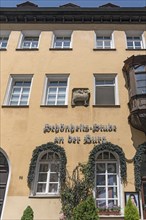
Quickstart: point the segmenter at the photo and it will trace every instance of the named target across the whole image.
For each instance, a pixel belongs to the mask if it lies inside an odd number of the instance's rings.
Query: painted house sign
[[[56,134],[65,133],[67,134],[68,132],[68,143],[79,144],[81,143],[82,140],[83,143],[84,144],[90,144],[105,143],[107,142],[106,138],[103,134],[103,136],[95,136],[96,133],[100,132],[104,133],[109,132],[115,132],[117,131],[117,127],[115,125],[107,124],[108,125],[96,124],[96,123],[92,125],[86,125],[82,124],[78,125],[69,124],[71,125],[59,124],[53,124],[55,125],[45,124],[43,131],[45,133],[52,133]],[[64,144],[64,137],[62,136],[55,136],[54,141],[54,143],[59,144]],[[86,133],[83,138],[83,140],[80,139],[82,138],[79,136],[75,136],[74,133]],[[94,134],[94,136],[88,133],[91,132]]]

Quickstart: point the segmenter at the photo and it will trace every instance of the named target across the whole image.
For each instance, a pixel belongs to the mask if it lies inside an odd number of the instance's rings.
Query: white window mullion
[[[58,97],[58,91],[59,89],[57,85],[56,95],[55,100],[55,105],[57,105]]]
[[[18,104],[19,106],[21,101],[23,88],[24,82],[23,83],[23,84],[22,84],[20,92],[18,102]]]
[[[50,185],[49,187],[50,181],[50,175],[51,163],[49,163],[48,168],[47,176],[46,185],[46,189],[45,193],[48,194],[49,193],[49,189]]]

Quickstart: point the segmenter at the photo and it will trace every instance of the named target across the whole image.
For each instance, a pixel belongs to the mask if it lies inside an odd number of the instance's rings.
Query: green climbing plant
[[[87,197],[92,194],[92,189],[90,183],[88,183],[86,174],[88,165],[79,164],[73,171],[72,175],[70,176],[68,173],[66,181],[64,185],[61,189],[60,195],[61,193],[62,210],[65,215],[67,220],[71,220],[73,217],[73,211],[76,206],[81,202],[85,200],[86,200]]]
[[[83,201],[82,201],[74,208],[73,213],[73,219],[76,220],[82,220],[80,219],[87,220],[99,220],[98,211],[98,210],[95,205],[95,202],[93,196],[89,196]]]
[[[34,213],[31,207],[30,206],[26,206],[28,207],[24,210],[23,215],[21,218],[21,220],[33,220],[34,214]]]
[[[129,198],[124,211],[124,220],[139,220],[140,218],[138,210],[135,204],[132,203],[131,198]]]

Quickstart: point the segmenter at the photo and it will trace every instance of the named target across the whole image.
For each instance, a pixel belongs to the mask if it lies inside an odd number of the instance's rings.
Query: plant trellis
[[[106,151],[113,152],[117,153],[117,154],[119,158],[120,165],[120,169],[121,179],[122,183],[126,183],[127,179],[127,167],[126,162],[125,155],[123,151],[120,147],[109,142],[101,144],[95,146],[91,151],[89,156],[88,167],[88,181],[89,181],[91,185],[93,185],[95,180],[95,168],[96,160],[96,156],[98,152]]]
[[[135,185],[136,191],[140,191],[141,189],[141,182],[142,184],[141,179],[141,169],[142,159],[142,155],[146,153],[146,142],[142,144],[137,148],[136,156],[135,154],[134,161],[134,165],[135,181]]]
[[[60,156],[60,183],[63,184],[61,183],[65,182],[66,176],[66,166],[67,160],[64,148],[62,148],[62,147],[55,144],[51,142],[49,142],[49,143],[41,145],[42,146],[35,147],[37,148],[33,151],[32,158],[30,164],[28,176],[27,180],[28,184],[28,187],[31,188],[31,184],[33,181],[35,176],[35,172],[36,166],[38,159],[40,153],[47,151],[58,153]]]

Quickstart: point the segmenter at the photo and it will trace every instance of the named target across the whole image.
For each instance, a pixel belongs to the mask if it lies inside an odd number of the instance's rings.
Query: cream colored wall
[[[68,134],[62,133],[54,135],[54,133],[43,133],[44,124],[48,123],[52,125],[63,123],[67,125],[72,124],[77,125],[82,124],[93,125],[94,123],[107,125],[109,123],[117,126],[117,132],[99,132],[95,134],[88,132],[93,136],[106,136],[107,140],[122,147],[127,159],[131,159],[135,154],[135,148],[146,140],[146,136],[141,132],[130,127],[127,119],[129,112],[127,105],[128,101],[128,92],[125,86],[125,80],[122,73],[123,61],[133,55],[145,54],[146,51],[125,51],[126,45],[124,30],[129,30],[128,25],[103,25],[92,25],[88,27],[84,25],[66,25],[66,27],[59,25],[12,25],[2,25],[0,29],[9,30],[13,30],[10,35],[7,51],[1,51],[1,105],[3,105],[4,98],[9,77],[10,74],[34,74],[30,99],[29,108],[1,107],[1,138],[0,145],[8,155],[11,163],[12,172],[9,190],[4,213],[4,219],[16,219],[20,219],[20,211],[24,210],[27,204],[31,204],[36,214],[38,211],[38,207],[42,204],[49,208],[44,208],[44,220],[49,213],[49,218],[56,218],[57,214],[50,214],[50,210],[55,210],[58,214],[60,210],[60,204],[58,199],[28,199],[29,194],[29,190],[27,186],[27,178],[29,166],[33,150],[38,146],[54,140],[54,136],[62,136],[66,139],[63,145],[68,159],[67,169],[71,172],[79,162],[87,162],[89,153],[93,148],[93,144],[84,145],[83,141],[79,144],[71,144],[67,143],[67,138]],[[68,108],[40,107],[44,86],[45,74],[63,74],[65,73],[70,74],[69,87],[68,104]],[[120,107],[93,107],[94,101],[94,73],[114,73],[118,74],[119,97]],[[73,51],[50,51],[52,36],[52,30],[66,29],[73,30]],[[93,30],[98,29],[111,29],[115,30],[114,32],[116,51],[93,51],[95,34]],[[39,49],[38,51],[16,51],[20,37],[20,30],[42,30],[41,35]],[[72,89],[80,87],[89,88],[91,93],[90,104],[88,107],[71,107],[71,101]],[[127,191],[134,191],[134,176],[132,164],[128,164],[128,183],[124,190]],[[70,136],[80,136],[82,140],[87,133],[77,132]],[[145,25],[131,26],[131,29],[138,29],[145,30]],[[39,218],[38,213],[35,219]],[[21,175],[22,179],[19,178]]]

